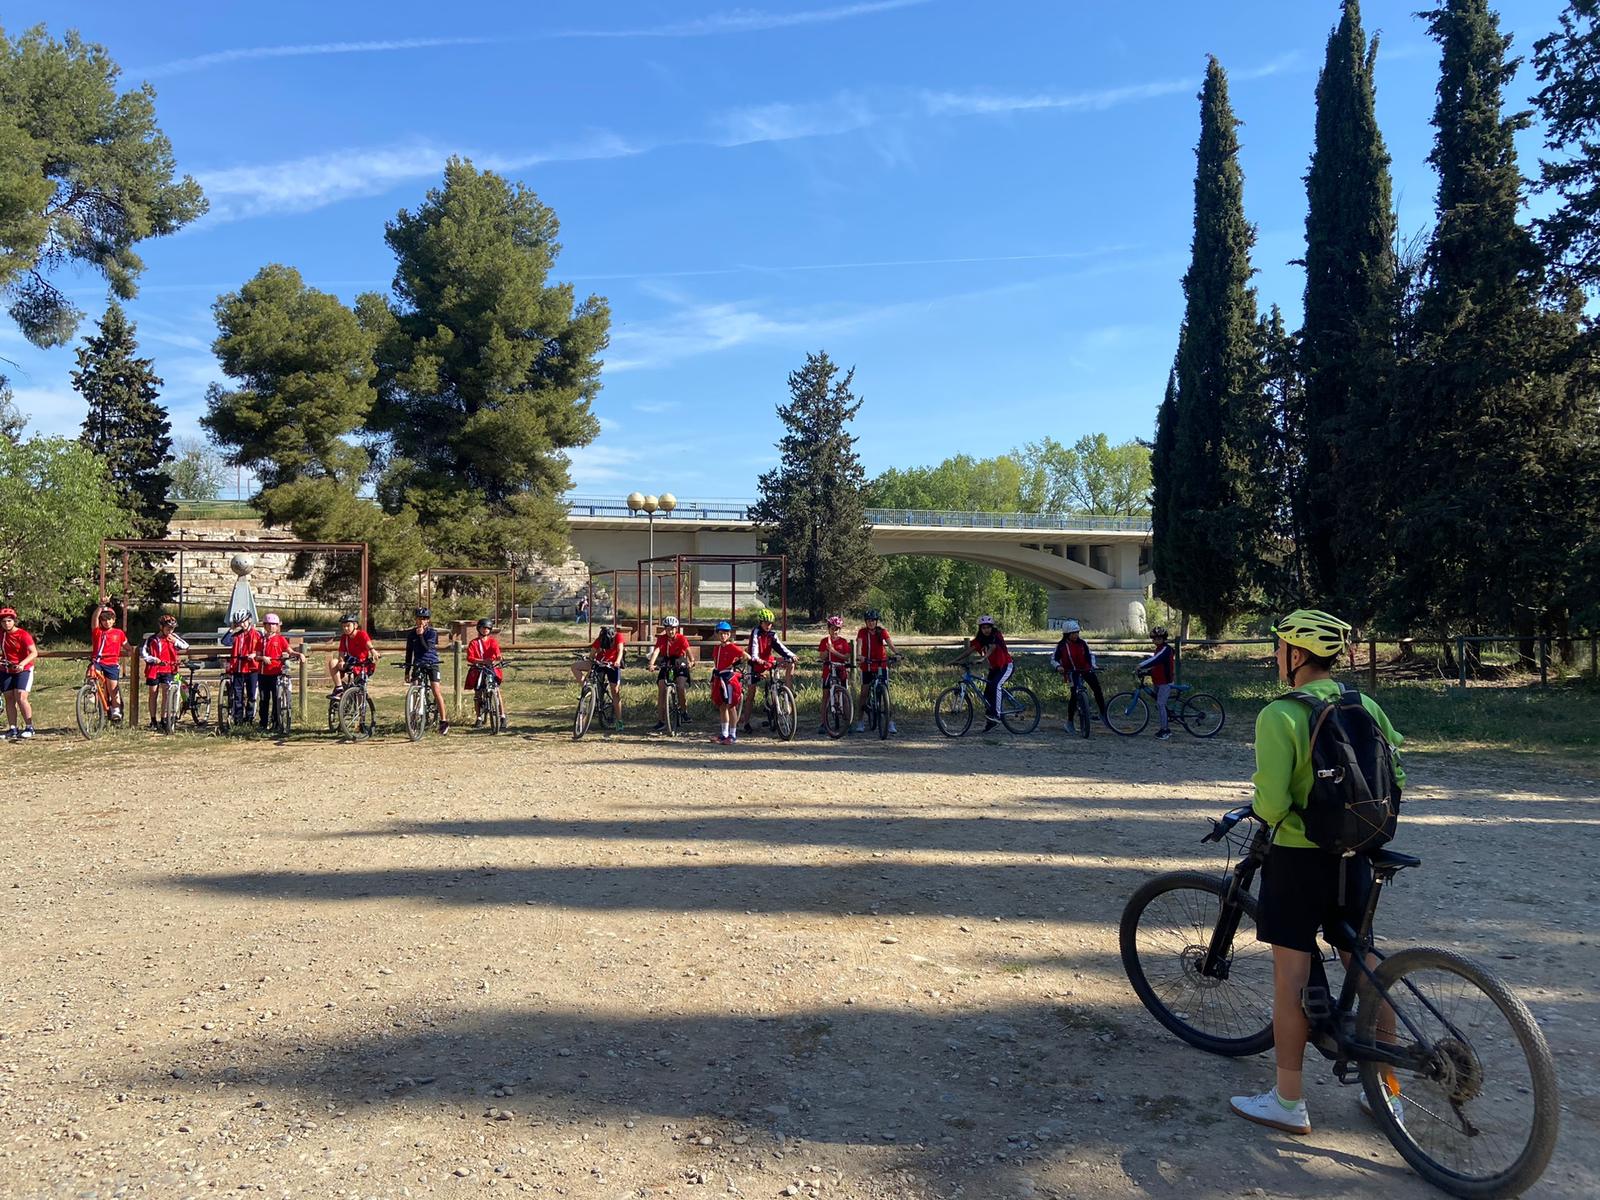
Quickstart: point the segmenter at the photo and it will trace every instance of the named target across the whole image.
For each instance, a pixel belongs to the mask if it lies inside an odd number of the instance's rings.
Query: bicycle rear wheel
[[[847,687],[837,684],[832,684],[827,688],[824,700],[824,723],[828,736],[835,739],[842,737],[848,730],[853,718],[853,701]]]
[[[1457,1197],[1485,1198],[1521,1195],[1542,1176],[1555,1146],[1559,1122],[1559,1093],[1550,1051],[1530,1012],[1501,979],[1474,961],[1444,949],[1417,947],[1400,950],[1376,968],[1379,986],[1399,1015],[1394,1049],[1414,1055],[1420,1070],[1397,1069],[1403,1114],[1397,1116],[1388,1103],[1380,1063],[1361,1062],[1360,1076],[1377,1125],[1409,1165],[1430,1184]],[[1357,1021],[1357,1040],[1375,1043],[1384,1000],[1370,984],[1363,990]]]
[[[375,728],[375,706],[370,697],[358,688],[350,688],[341,696],[339,711],[339,731],[344,738],[353,741],[363,741],[370,737]]]
[[[225,676],[219,689],[215,730],[218,735],[227,735],[231,730],[233,722],[234,688],[231,676]]]
[[[104,732],[108,722],[108,714],[101,701],[98,685],[93,682],[85,682],[77,691],[75,701],[76,723],[83,737],[92,740]]]
[[[276,687],[275,729],[279,736],[286,738],[292,733],[292,711],[293,691],[286,677],[280,677]]]
[[[1254,933],[1256,905],[1249,893],[1240,893],[1238,920],[1219,979],[1200,972],[1215,929],[1223,915],[1222,900],[1232,879],[1195,872],[1169,872],[1149,880],[1131,896],[1122,914],[1119,933],[1122,962],[1132,987],[1144,1005],[1160,1023],[1190,1045],[1215,1054],[1237,1057],[1259,1053],[1272,1045],[1273,966],[1270,947],[1256,941]]]
[[[880,681],[874,686],[873,697],[873,706],[878,716],[878,725],[877,729],[880,740],[886,740],[889,735],[891,722],[891,705],[887,685]]]
[[[961,737],[967,733],[973,723],[974,707],[970,696],[961,686],[952,686],[940,694],[936,700],[934,714],[937,727],[946,737]]]
[[[1108,726],[1113,732],[1126,737],[1136,736],[1146,728],[1150,719],[1149,707],[1141,695],[1134,692],[1122,692],[1113,696],[1107,701],[1106,718]]]
[[[1225,711],[1221,702],[1213,696],[1203,693],[1193,693],[1187,696],[1176,712],[1177,718],[1189,733],[1198,738],[1209,738],[1221,730],[1225,723]]]
[[[1017,735],[1032,734],[1038,727],[1042,718],[1042,710],[1035,694],[1025,685],[1013,688],[1003,688],[1000,697],[1000,710],[1003,723],[1010,732]]]
[[[797,713],[795,697],[792,690],[786,684],[779,684],[774,687],[773,698],[776,731],[781,740],[788,741],[793,739],[797,728]]]
[[[588,732],[594,716],[596,699],[592,686],[584,685],[581,691],[574,717],[573,732],[573,740],[579,740]]]
[[[496,736],[505,730],[505,721],[501,711],[501,695],[498,688],[489,688],[484,691],[483,702],[487,725],[491,734]]]
[[[419,741],[427,731],[430,716],[428,701],[430,697],[426,685],[412,685],[407,692],[405,701],[404,720],[408,739],[414,742]]]
[[[1091,722],[1087,699],[1083,692],[1079,691],[1074,694],[1072,711],[1069,715],[1069,723],[1081,737],[1086,738],[1091,736]]]
[[[160,720],[162,731],[169,735],[175,732],[182,711],[180,687],[175,677],[163,685],[166,706],[164,715]]]

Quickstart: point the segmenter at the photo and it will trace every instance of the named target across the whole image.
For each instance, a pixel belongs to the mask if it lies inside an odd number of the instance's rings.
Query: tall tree
[[[104,276],[114,297],[133,298],[143,263],[134,249],[141,240],[172,233],[204,213],[206,205],[198,185],[188,176],[176,180],[172,145],[156,124],[153,91],[148,85],[118,94],[119,69],[105,49],[69,32],[63,42],[52,41],[40,25],[13,39],[0,32],[0,287],[24,337],[40,347],[66,344],[84,315],[49,278],[59,268],[89,269]]]
[[[1151,445],[1151,516],[1152,528],[1151,569],[1157,581],[1157,590],[1163,590],[1159,581],[1177,567],[1175,560],[1179,541],[1172,536],[1173,518],[1175,503],[1174,486],[1177,481],[1177,466],[1174,456],[1174,442],[1177,423],[1177,358],[1182,356],[1183,330],[1179,331],[1179,350],[1169,373],[1162,401],[1158,409],[1155,435]]]
[[[1443,51],[1431,161],[1439,173],[1438,222],[1427,256],[1427,281],[1416,311],[1417,364],[1396,394],[1395,424],[1413,438],[1406,478],[1406,500],[1396,526],[1397,576],[1390,600],[1396,622],[1425,622],[1444,630],[1525,628],[1552,617],[1569,588],[1575,513],[1568,490],[1584,417],[1582,395],[1570,373],[1577,314],[1571,303],[1553,311],[1540,303],[1546,279],[1543,258],[1529,231],[1517,222],[1523,196],[1513,137],[1530,122],[1528,113],[1502,114],[1502,96],[1518,65],[1485,0],[1452,0],[1424,15]]]
[[[83,611],[84,605],[97,598],[96,566],[102,538],[126,535],[129,520],[107,478],[105,460],[76,441],[57,437],[33,437],[21,442],[0,438],[0,597],[31,618],[60,619]]]
[[[1196,616],[1216,635],[1248,602],[1267,519],[1259,486],[1267,441],[1257,342],[1257,312],[1250,257],[1256,233],[1245,217],[1236,119],[1230,105],[1225,71],[1213,56],[1201,94],[1201,133],[1198,145],[1192,262],[1183,280],[1186,304],[1177,363],[1177,390],[1167,430],[1158,428],[1159,466],[1164,475],[1155,492],[1165,509],[1158,518],[1165,545],[1158,559],[1157,587],[1165,599]]]
[[[164,468],[171,451],[171,428],[167,409],[158,401],[163,382],[155,373],[152,360],[138,355],[136,329],[118,302],[110,303],[95,332],[76,351],[77,369],[71,373],[72,384],[88,404],[80,439],[86,447],[105,458],[107,478],[122,508],[129,514],[134,537],[156,539],[164,537],[175,507],[168,497],[170,478]]]
[[[13,442],[19,441],[27,425],[27,416],[16,406],[13,392],[8,382],[4,377],[0,377],[0,438]]]
[[[1556,209],[1537,223],[1537,229],[1553,261],[1560,264],[1564,273],[1591,292],[1600,288],[1600,0],[1569,0],[1557,30],[1535,43],[1534,65],[1543,86],[1534,101],[1543,119],[1546,147],[1552,156],[1541,161],[1540,188],[1557,199]]]
[[[170,493],[175,499],[195,501],[215,500],[220,494],[226,479],[225,465],[220,455],[207,443],[197,438],[178,438],[175,443],[175,452],[166,469],[171,481]]]
[[[592,295],[578,303],[571,285],[549,281],[560,251],[557,217],[532,191],[459,158],[447,164],[442,187],[432,190],[415,212],[403,211],[387,225],[386,240],[397,257],[393,302],[372,294],[357,302],[364,322],[378,337],[378,402],[369,427],[382,438],[383,470],[378,493],[386,512],[413,506],[427,544],[444,562],[466,566],[566,554],[565,510],[560,498],[569,485],[567,450],[590,442],[599,430],[589,405],[600,388],[600,356],[608,343],[609,311],[603,298]]]
[[[787,432],[779,440],[780,464],[759,478],[760,498],[750,514],[760,528],[764,552],[788,555],[788,595],[791,606],[809,612],[812,621],[852,606],[876,580],[881,566],[871,547],[870,529],[865,520],[866,479],[849,425],[863,403],[852,391],[854,368],[842,374],[824,351],[808,355],[804,366],[788,375],[790,400],[776,411]]]
[[[1257,580],[1264,602],[1274,611],[1281,612],[1305,605],[1327,603],[1322,592],[1312,584],[1308,550],[1311,541],[1303,524],[1307,486],[1305,460],[1307,408],[1298,337],[1287,332],[1280,309],[1275,303],[1258,326],[1263,386],[1269,420],[1266,470],[1262,495],[1270,513],[1266,540],[1257,564]]]
[[[1022,496],[1023,511],[1120,516],[1144,516],[1150,511],[1150,450],[1135,440],[1113,446],[1104,433],[1082,435],[1070,448],[1048,436],[1014,453],[1030,476]]]
[[[1395,367],[1395,228],[1388,154],[1376,119],[1374,71],[1379,39],[1367,44],[1357,0],[1344,0],[1342,18],[1329,37],[1317,91],[1315,144],[1306,180],[1308,201],[1304,325],[1299,339],[1304,376],[1303,485],[1295,494],[1295,524],[1310,573],[1308,598],[1361,622],[1372,616],[1380,579],[1386,527],[1385,499],[1395,454],[1382,432],[1390,427],[1388,408]]]

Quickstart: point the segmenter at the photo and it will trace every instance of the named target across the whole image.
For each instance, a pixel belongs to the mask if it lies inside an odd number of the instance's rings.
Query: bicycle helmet
[[[675,629],[680,626],[680,622],[679,618],[673,615],[668,615],[663,618],[662,623],[663,627],[667,629]]]
[[[341,615],[340,624],[359,624],[359,619],[357,614],[348,613]]]
[[[842,628],[844,619],[840,616],[829,616],[826,622],[828,628],[832,630],[837,630]]]
[[[5,607],[0,607],[0,618],[4,618],[9,617],[16,620],[18,615],[14,608],[7,606]]]
[[[863,615],[863,619],[870,622],[877,621],[881,621],[880,611],[874,608],[868,608]]]
[[[1063,632],[1068,634],[1073,633],[1077,633],[1081,631],[1080,623],[1076,620],[1072,619],[1067,619],[1063,625]]]
[[[995,618],[991,615],[984,615],[979,618],[978,625],[981,627],[985,625],[994,626],[997,624]]]
[[[716,623],[715,630],[718,632],[732,632],[733,627],[730,622],[723,620]]]
[[[175,627],[177,623],[176,619],[171,613],[165,613],[160,616],[158,624],[162,627],[172,626]]]
[[[1352,627],[1347,623],[1321,610],[1299,609],[1285,616],[1272,627],[1271,632],[1286,644],[1299,647],[1319,657],[1335,658],[1347,648]]]
[[[428,607],[417,607],[414,611],[414,617],[421,619],[431,619],[431,609]]]
[[[263,620],[263,625],[268,626],[281,626],[282,622],[280,616],[275,613],[267,613]]]
[[[115,620],[116,616],[115,610],[109,607],[102,607],[97,614],[98,618],[102,620],[109,618]]]
[[[494,627],[494,621],[486,617],[479,619],[476,623],[476,627],[478,631],[492,630]]]
[[[1167,628],[1163,626],[1155,626],[1149,631],[1152,638],[1166,639],[1170,636]]]
[[[757,611],[756,616],[758,623],[769,623],[775,621],[775,616],[773,612],[770,608],[763,607]]]

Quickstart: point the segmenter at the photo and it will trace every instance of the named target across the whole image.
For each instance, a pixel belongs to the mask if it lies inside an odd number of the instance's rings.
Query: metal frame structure
[[[780,570],[780,636],[787,637],[787,556],[770,554],[741,555],[681,554],[655,556],[637,561],[635,572],[642,592],[642,578],[647,569],[656,574],[656,563],[670,563],[673,567],[676,614],[682,621],[683,567],[726,565],[730,567],[730,621],[736,619],[738,611],[737,594],[737,569],[739,565],[777,563]],[[651,602],[645,613],[648,628],[653,629],[656,623],[652,588]]]
[[[596,580],[609,580],[613,619],[613,623],[620,623],[620,580],[632,576],[636,589],[636,602],[643,611],[647,604],[652,610],[655,595],[662,580],[673,580],[675,588],[682,589],[680,572],[664,570],[650,572],[650,596],[648,602],[643,591],[644,581],[642,572],[637,568],[610,568],[590,571],[586,593],[588,600],[587,625],[589,640],[593,640],[594,634],[597,591]],[[645,620],[641,612],[635,619]],[[678,604],[681,611],[681,589]]]
[[[517,613],[516,603],[517,589],[516,568],[428,568],[421,569],[418,576],[418,597],[419,605],[431,606],[433,579],[440,576],[453,577],[494,577],[494,609],[496,620],[500,618],[502,594],[500,578],[509,578],[511,639],[505,645],[511,648],[516,647]]]

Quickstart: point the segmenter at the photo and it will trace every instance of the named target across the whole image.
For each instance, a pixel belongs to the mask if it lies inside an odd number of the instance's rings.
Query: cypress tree
[[[1543,255],[1518,218],[1523,195],[1513,136],[1530,122],[1527,114],[1502,115],[1502,93],[1518,66],[1485,0],[1453,0],[1424,15],[1443,52],[1431,161],[1439,173],[1437,227],[1427,255],[1427,282],[1416,311],[1416,362],[1396,394],[1395,425],[1413,439],[1405,463],[1404,502],[1396,521],[1397,575],[1389,598],[1398,622],[1426,622],[1441,630],[1522,629],[1549,622],[1568,588],[1575,507],[1568,492],[1583,421],[1573,370],[1577,314],[1571,302],[1554,311],[1540,303],[1546,279]]]
[[[764,553],[788,555],[788,597],[790,608],[807,611],[812,621],[853,606],[877,580],[882,564],[871,548],[870,528],[865,521],[867,481],[848,425],[863,403],[852,391],[854,368],[842,374],[824,351],[808,355],[804,366],[787,377],[791,400],[776,411],[787,431],[779,441],[780,463],[759,479],[760,498],[750,514],[760,528]],[[776,581],[767,575],[769,591]]]
[[[1309,541],[1301,521],[1305,508],[1305,386],[1300,367],[1298,338],[1286,329],[1281,311],[1275,303],[1258,325],[1262,382],[1267,419],[1266,468],[1261,478],[1262,505],[1268,515],[1266,536],[1257,563],[1257,583],[1268,606],[1281,613],[1314,600],[1306,551]]]
[[[1174,479],[1173,446],[1176,424],[1177,386],[1177,360],[1170,369],[1164,395],[1158,410],[1155,435],[1151,447],[1151,504],[1152,538],[1151,565],[1157,588],[1165,597],[1167,593],[1163,582],[1174,565],[1168,557],[1176,545],[1169,535],[1173,510],[1172,484]],[[1180,329],[1180,356],[1183,336]]]
[[[1560,201],[1555,210],[1537,223],[1538,234],[1550,253],[1572,279],[1591,290],[1600,285],[1600,0],[1569,0],[1556,31],[1535,43],[1534,61],[1538,77],[1544,86],[1534,99],[1545,124],[1545,146],[1553,155],[1541,162],[1540,188]]]
[[[1341,20],[1328,39],[1325,64],[1318,82],[1315,145],[1306,181],[1308,197],[1306,271],[1301,357],[1305,391],[1303,485],[1296,497],[1296,519],[1312,595],[1319,603],[1360,622],[1370,617],[1383,556],[1384,496],[1392,458],[1380,432],[1388,428],[1388,396],[1394,381],[1395,227],[1388,156],[1375,114],[1374,68],[1379,39],[1367,44],[1360,17],[1359,0],[1345,0]]]
[[[1259,491],[1250,481],[1260,472],[1264,447],[1255,290],[1249,284],[1255,231],[1245,218],[1236,119],[1229,103],[1225,71],[1213,56],[1201,94],[1201,135],[1198,143],[1192,263],[1183,280],[1186,307],[1177,359],[1176,392],[1166,429],[1157,428],[1161,477],[1156,484],[1162,545],[1157,554],[1157,586],[1166,600],[1198,617],[1214,635],[1247,603],[1264,524]]]
[[[167,498],[171,480],[164,468],[171,453],[171,428],[167,409],[158,401],[163,382],[155,373],[151,359],[137,356],[136,328],[119,303],[111,302],[96,329],[76,351],[77,369],[71,373],[72,385],[88,402],[80,442],[106,460],[106,476],[121,507],[129,514],[136,538],[164,538],[175,505]]]

